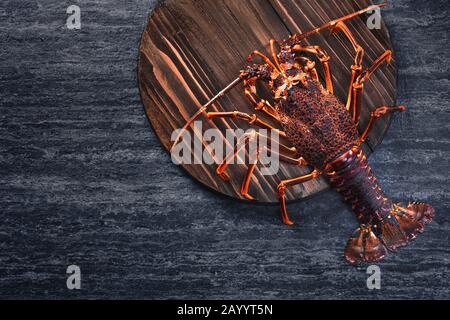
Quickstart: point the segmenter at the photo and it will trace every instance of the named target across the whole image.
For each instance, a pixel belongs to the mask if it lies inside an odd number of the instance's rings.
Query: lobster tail
[[[364,243],[364,236],[365,238],[363,231],[365,229],[362,225],[360,229],[359,227],[350,238],[348,241],[345,251],[345,256],[347,260],[348,261],[353,264],[355,264],[360,260],[366,260],[365,258]]]
[[[433,207],[424,203],[411,203],[405,208],[395,204],[384,195],[372,171],[362,150],[355,146],[331,163],[326,168],[330,182],[351,206],[361,225],[352,236],[348,242],[344,254],[346,260],[353,264],[361,262],[374,262],[383,259],[388,250],[395,251],[400,247],[407,245],[409,241],[415,239],[419,233],[423,232],[425,224],[431,222],[435,213]]]
[[[405,216],[412,220],[420,223],[424,225],[430,223],[434,217],[435,213],[435,212],[434,208],[430,205],[425,203],[419,203],[413,202],[415,203],[410,203],[408,207],[405,209],[398,207],[399,211],[404,213],[404,217]]]

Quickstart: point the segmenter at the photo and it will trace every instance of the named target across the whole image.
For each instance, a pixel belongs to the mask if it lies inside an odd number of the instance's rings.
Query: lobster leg
[[[410,204],[405,208],[393,203],[383,192],[375,177],[364,153],[359,146],[354,146],[337,159],[328,164],[326,170],[330,184],[336,188],[344,197],[345,201],[350,204],[360,223],[360,226],[348,241],[344,255],[347,261],[353,264],[361,262],[370,262],[379,261],[387,254],[387,250],[394,251],[398,248],[405,245],[423,231],[425,224],[431,222],[435,213],[434,209],[430,205],[423,203],[419,204],[415,203]],[[385,109],[379,108],[383,114]]]
[[[351,67],[351,78],[349,87],[346,107],[354,119],[356,118],[355,110],[352,108],[353,85],[357,78],[360,74],[362,70],[362,66],[364,54],[364,49],[359,45],[351,31],[347,27],[344,22],[338,22],[332,29],[332,33],[340,31],[345,35],[352,45],[356,53],[354,63]]]
[[[240,192],[242,196],[243,196],[248,200],[252,201],[255,200],[254,197],[249,194],[249,188],[251,180],[252,177],[257,164],[256,163],[254,164],[250,164],[245,178],[244,179]]]
[[[327,54],[325,50],[318,46],[301,46],[300,44],[296,44],[292,49],[293,51],[298,52],[307,52],[316,55],[319,60],[321,63],[324,70],[326,86],[328,93],[329,91],[332,95],[334,93],[334,89],[332,79],[331,71],[330,67],[329,62],[332,58]]]
[[[255,56],[258,56],[262,58],[269,67],[275,70],[281,71],[282,70],[277,67],[279,66],[274,65],[268,57],[259,51],[257,50],[255,50],[249,55],[247,59],[249,62],[253,60]]]
[[[368,135],[376,120],[385,115],[391,112],[401,112],[406,110],[406,107],[401,105],[401,106],[390,107],[386,106],[380,107],[375,110],[371,114],[368,125],[367,126],[360,138],[360,143],[364,143],[367,138]]]
[[[228,181],[230,178],[225,172],[229,164],[239,153],[243,149],[248,145],[250,141],[254,140],[259,134],[257,133],[251,133],[243,136],[239,139],[235,149],[233,151],[226,155],[222,163],[218,167],[216,172],[223,180]],[[256,158],[254,163],[249,164],[246,176],[245,177],[241,186],[240,194],[250,201],[255,199],[249,194],[249,190],[251,179],[254,173],[254,171],[259,161],[259,150],[254,150]],[[291,164],[299,166],[306,166],[306,161],[301,157],[296,159],[286,155],[281,154],[270,149],[271,148],[264,147],[265,149],[277,155],[280,161]]]
[[[240,76],[234,80],[211,99],[205,104],[187,121],[174,141],[172,148],[179,143],[183,134],[185,130],[187,130],[194,121],[203,114],[219,99],[234,88],[242,81],[246,81],[252,78],[268,81],[271,81],[270,77],[267,77],[268,73],[270,75],[273,70],[276,69],[269,59],[259,52],[255,51],[249,58],[253,59],[253,55],[259,55],[263,57],[267,64],[253,66],[241,71]]]
[[[230,112],[211,112],[207,113],[208,119],[217,118],[236,118],[244,120],[251,124],[255,124],[260,127],[276,131],[282,137],[286,138],[286,133],[274,127],[260,119],[255,114],[251,115],[242,112],[236,111]],[[282,144],[277,141],[276,143],[285,151],[290,152],[296,153],[296,149]],[[273,139],[268,139],[271,140]]]
[[[287,210],[286,202],[285,193],[286,188],[306,182],[314,179],[323,174],[317,170],[315,170],[309,174],[305,175],[295,178],[281,181],[277,187],[277,194],[279,198],[281,210],[282,218],[283,222],[288,225],[292,225],[293,223],[289,218]]]
[[[355,124],[359,123],[361,109],[362,97],[364,86],[364,84],[377,69],[385,62],[390,63],[392,57],[392,53],[390,50],[386,50],[373,64],[373,65],[361,72],[353,84],[352,104],[351,104],[350,108],[353,112]]]
[[[251,140],[255,139],[257,135],[261,136],[261,134],[255,132],[253,133],[247,134],[239,138],[234,150],[230,151],[224,158],[216,170],[217,175],[225,181],[228,181],[230,178],[225,172],[229,165],[248,144]],[[285,155],[280,153],[276,153],[280,161],[291,164],[301,166],[306,166],[307,164],[303,157],[295,158],[291,156]],[[281,149],[287,153],[295,153],[297,152],[293,149],[281,144],[277,141],[273,141],[267,137],[270,144],[274,143],[278,143],[278,149]],[[271,152],[275,152],[273,150],[269,149]]]
[[[356,264],[362,261],[369,262],[374,262],[382,260],[386,256],[387,252],[386,248],[374,232],[373,227],[369,225],[362,224],[354,233],[349,239],[346,247],[344,252],[344,256],[347,261],[352,264]]]

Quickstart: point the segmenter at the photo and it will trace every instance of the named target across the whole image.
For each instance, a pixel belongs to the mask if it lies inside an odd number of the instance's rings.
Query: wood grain
[[[150,19],[143,35],[140,49],[139,80],[142,99],[148,118],[165,148],[169,150],[172,144],[171,135],[174,130],[182,127],[185,123],[200,107],[238,75],[249,53],[256,49],[266,52],[270,38],[283,39],[294,33],[299,33],[312,29],[329,21],[370,5],[370,1],[300,1],[274,0],[268,1],[252,0],[248,1],[226,0],[175,1],[169,0],[158,7]],[[309,38],[309,43],[320,45],[330,53],[337,95],[343,102],[346,98],[350,74],[350,67],[354,59],[354,50],[342,35],[329,36],[327,32]],[[391,105],[395,103],[396,89],[396,67],[392,64],[376,74],[367,86],[361,124],[365,124],[372,109],[385,104]],[[209,187],[226,195],[241,198],[239,191],[246,168],[244,164],[229,166],[230,182],[224,182],[215,175],[215,165],[195,165],[183,165],[190,175]],[[291,178],[306,173],[311,169],[281,163],[279,174],[272,176],[265,176],[257,169],[249,192],[262,202],[276,202],[275,187],[281,179]],[[391,48],[389,37],[386,29],[370,31],[365,24],[366,17],[362,16],[349,21],[349,26],[367,52],[365,62],[367,66],[385,50]],[[239,87],[212,106],[211,111],[231,111],[238,110],[249,113],[254,113]],[[303,198],[324,190],[328,186],[324,179],[320,178],[288,190],[287,199],[292,200]],[[203,118],[203,131],[211,128],[228,129],[239,128],[248,129],[252,126],[240,120],[207,120]],[[368,154],[380,143],[389,123],[388,117],[379,121],[370,135]],[[200,138],[202,131],[191,131]]]

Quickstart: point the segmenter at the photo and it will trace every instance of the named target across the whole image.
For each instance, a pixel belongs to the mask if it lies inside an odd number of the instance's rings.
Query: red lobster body
[[[271,40],[270,44],[273,61],[259,51],[254,51],[249,57],[250,61],[256,56],[263,59],[265,63],[248,66],[241,71],[240,76],[202,107],[185,125],[184,130],[199,116],[205,112],[214,102],[239,83],[244,81],[244,93],[254,106],[256,111],[265,113],[281,125],[283,135],[292,143],[292,148],[284,148],[300,157],[296,158],[279,153],[280,161],[302,166],[307,165],[315,169],[309,174],[281,181],[277,187],[283,221],[287,224],[292,224],[287,213],[285,192],[286,188],[312,180],[321,175],[326,175],[329,181],[351,206],[359,221],[360,226],[348,242],[344,255],[347,261],[354,263],[365,261],[379,261],[386,255],[387,249],[393,250],[406,244],[424,230],[424,225],[432,220],[434,213],[432,206],[422,203],[411,203],[404,208],[390,200],[384,195],[360,146],[364,142],[375,120],[389,112],[405,110],[404,106],[381,106],[371,113],[370,121],[363,133],[359,133],[358,127],[364,83],[385,62],[390,62],[392,54],[388,49],[368,68],[363,68],[364,51],[344,22],[345,21],[384,4],[369,7],[336,20],[300,35],[294,35],[281,43],[278,53],[275,47],[277,41]],[[326,29],[343,32],[355,50],[355,60],[351,68],[351,75],[348,98],[345,106],[334,94],[332,75],[329,63],[331,58],[322,48],[305,44],[303,40],[312,35]],[[273,130],[280,130],[259,119],[258,114],[250,115],[236,110],[232,112],[207,112],[208,118],[237,118]],[[274,107],[257,95],[255,81],[261,81],[269,85],[276,103]],[[250,200],[254,199],[249,193],[250,183],[256,164],[248,166],[247,174],[242,184],[241,195]],[[229,159],[235,157],[238,151],[237,149],[224,158],[216,171],[220,178],[227,180],[231,178],[225,173]],[[302,53],[313,55],[319,60],[324,71],[325,86],[321,83],[316,67],[316,63]],[[178,135],[174,145],[181,139]]]

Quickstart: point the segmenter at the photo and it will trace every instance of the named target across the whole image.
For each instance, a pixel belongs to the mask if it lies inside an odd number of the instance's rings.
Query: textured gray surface
[[[0,89],[0,298],[256,298],[450,298],[449,247],[449,164],[450,150],[448,0],[428,1],[396,0],[383,14],[391,31],[399,68],[399,102],[409,106],[409,112],[396,116],[384,142],[370,161],[385,191],[395,199],[417,199],[432,203],[437,209],[436,219],[416,241],[379,264],[382,271],[382,289],[375,292],[367,290],[365,269],[349,267],[342,259],[343,248],[357,222],[335,192],[330,191],[289,207],[297,226],[288,227],[281,224],[277,208],[234,201],[209,191],[196,183],[171,163],[149,126],[139,99],[136,76],[136,61],[140,36],[153,3],[146,1],[78,1],[82,11],[82,31],[70,31],[65,28],[66,8],[77,1],[41,1],[7,0],[0,3]],[[80,265],[82,273],[82,291],[66,290],[66,267],[71,264]]]

